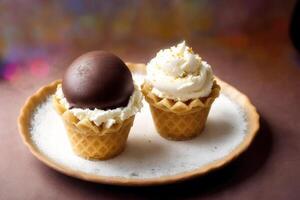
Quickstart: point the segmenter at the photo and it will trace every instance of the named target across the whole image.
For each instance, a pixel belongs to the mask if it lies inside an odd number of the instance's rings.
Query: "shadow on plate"
[[[42,171],[41,173],[54,184],[56,183],[64,186],[64,190],[68,190],[73,191],[74,195],[78,195],[86,198],[87,199],[96,199],[100,197],[112,197],[125,199],[128,198],[158,198],[164,196],[172,199],[185,198],[197,196],[197,197],[206,196],[213,194],[220,193],[243,183],[250,177],[256,176],[258,172],[262,169],[268,158],[272,150],[272,135],[267,122],[261,117],[260,124],[260,129],[256,137],[250,147],[238,158],[223,168],[215,171],[203,176],[187,181],[168,185],[145,187],[130,187],[105,185],[87,182],[81,180],[66,176],[47,167],[41,164],[37,168]]]

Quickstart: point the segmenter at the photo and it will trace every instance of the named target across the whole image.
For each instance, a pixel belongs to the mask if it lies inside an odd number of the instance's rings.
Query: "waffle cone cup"
[[[84,158],[89,159],[94,159],[105,160],[111,158],[120,154],[125,148],[128,135],[133,124],[134,118],[135,116],[130,117],[122,122],[115,124],[110,128],[106,128],[102,126],[96,126],[94,123],[87,119],[80,120],[76,117],[63,106],[55,96],[53,96],[53,104],[58,114],[62,117],[68,136],[70,142],[73,150],[76,154]]]
[[[171,140],[186,140],[194,138],[202,132],[204,128],[211,106],[215,99],[219,96],[220,86],[214,81],[211,93],[208,97],[195,99],[186,101],[176,101],[169,99],[165,98],[161,98],[152,93],[152,87],[149,83],[145,82],[141,87],[146,100],[149,104],[153,120],[157,130],[160,135],[165,138]]]

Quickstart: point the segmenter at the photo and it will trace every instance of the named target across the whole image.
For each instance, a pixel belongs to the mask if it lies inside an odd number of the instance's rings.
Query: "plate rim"
[[[259,115],[257,112],[255,107],[247,96],[234,87],[218,78],[216,78],[218,83],[221,85],[221,91],[228,90],[230,91],[230,97],[234,99],[244,109],[248,119],[248,132],[241,143],[227,155],[222,158],[190,171],[180,173],[175,175],[171,175],[153,178],[145,178],[147,179],[135,178],[113,177],[99,175],[95,175],[72,169],[53,160],[42,153],[33,142],[30,136],[30,121],[32,112],[47,96],[55,91],[56,86],[61,80],[57,80],[47,85],[43,86],[27,99],[25,103],[22,107],[18,119],[18,128],[23,142],[29,149],[32,154],[39,160],[51,168],[69,176],[92,182],[114,185],[131,186],[140,186],[159,185],[173,183],[182,181],[206,174],[207,173],[222,167],[229,163],[243,153],[250,145],[258,132],[259,126]],[[141,63],[126,63],[132,72],[145,73],[145,65]]]

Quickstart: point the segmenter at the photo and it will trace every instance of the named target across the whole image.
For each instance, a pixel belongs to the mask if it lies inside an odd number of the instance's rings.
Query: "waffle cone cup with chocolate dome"
[[[157,130],[160,135],[165,138],[171,140],[186,140],[194,138],[202,132],[204,128],[211,106],[214,101],[219,95],[220,90],[220,86],[214,81],[213,85],[212,90],[209,96],[202,98],[194,99],[186,101],[177,101],[165,98],[161,98],[152,93],[152,87],[149,83],[145,82],[141,87],[142,92],[144,95],[146,100],[149,104],[152,115],[153,120]]]
[[[76,154],[82,157],[89,159],[98,159],[103,160],[111,158],[121,153],[124,149],[126,145],[127,138],[134,121],[135,115],[121,122],[114,124],[111,128],[106,128],[102,125],[103,126],[97,126],[92,122],[88,119],[80,120],[64,107],[54,95],[53,97],[53,104],[57,112],[61,117],[64,123],[68,136],[70,142],[73,150]]]
[[[92,51],[84,54],[75,59],[67,69],[65,73],[61,84],[58,85],[56,93],[53,96],[53,104],[57,112],[62,118],[68,136],[73,150],[79,156],[89,159],[96,159],[103,160],[111,158],[121,153],[125,148],[127,139],[135,117],[135,113],[139,111],[141,103],[141,94],[136,96],[137,92],[135,88],[131,73],[126,64],[118,57],[111,53],[102,51]],[[73,108],[79,110],[80,114],[76,114]]]

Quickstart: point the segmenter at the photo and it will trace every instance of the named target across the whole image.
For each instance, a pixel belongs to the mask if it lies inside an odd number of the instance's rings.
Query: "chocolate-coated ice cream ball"
[[[62,89],[65,96],[70,105],[70,108],[84,108],[95,109],[95,108],[104,110],[127,106],[130,97],[134,90],[132,75],[125,63],[118,57],[110,53],[103,51],[92,51],[94,52],[89,52],[79,57],[69,66],[64,75],[62,85]]]

